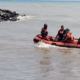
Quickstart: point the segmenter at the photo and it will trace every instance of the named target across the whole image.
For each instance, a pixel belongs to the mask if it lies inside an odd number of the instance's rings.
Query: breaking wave
[[[36,17],[34,16],[28,16],[24,15],[22,16],[18,16],[17,19],[21,21],[33,19]]]
[[[66,49],[70,49],[66,47],[61,47],[53,45],[47,44],[41,41],[39,42],[36,44],[35,43],[35,47],[42,48],[53,48]]]
[[[56,47],[58,46],[47,44],[41,41],[42,42],[38,42],[35,46],[36,47],[43,48],[47,48]]]

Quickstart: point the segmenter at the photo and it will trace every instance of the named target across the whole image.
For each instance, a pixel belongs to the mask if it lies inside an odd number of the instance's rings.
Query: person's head
[[[67,27],[66,32],[67,33],[70,31]]]
[[[62,24],[61,26],[61,30],[64,30],[64,26]]]
[[[44,24],[44,29],[47,29],[47,24]]]

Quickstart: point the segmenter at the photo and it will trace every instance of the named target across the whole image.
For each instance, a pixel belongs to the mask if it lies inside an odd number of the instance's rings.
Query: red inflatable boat
[[[78,41],[78,39],[74,39],[73,41],[67,42],[61,42],[56,39],[57,38],[52,37],[52,40],[51,38],[50,40],[50,36],[46,36],[49,38],[49,40],[43,39],[42,36],[38,35],[33,39],[34,43],[39,43],[37,42],[41,41],[45,43],[57,46],[66,47],[76,48],[80,48],[80,44],[78,44],[79,39]]]

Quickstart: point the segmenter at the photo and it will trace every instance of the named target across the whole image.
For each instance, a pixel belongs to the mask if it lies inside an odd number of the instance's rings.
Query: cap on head
[[[47,29],[47,24],[44,24],[44,29]]]
[[[66,31],[69,32],[71,30],[67,28]]]
[[[61,28],[65,26],[63,25],[61,25]]]

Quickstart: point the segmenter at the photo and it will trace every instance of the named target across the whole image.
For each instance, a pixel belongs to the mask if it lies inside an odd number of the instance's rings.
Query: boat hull
[[[48,44],[57,46],[64,47],[79,48],[80,48],[80,44],[76,44],[78,43],[78,39],[74,39],[74,40],[70,42],[66,42],[65,44],[65,42],[61,42],[57,40],[55,40],[57,39],[53,37],[53,41],[44,39],[43,40],[41,36],[37,36],[33,39],[34,43],[39,43],[37,42],[41,41]]]

